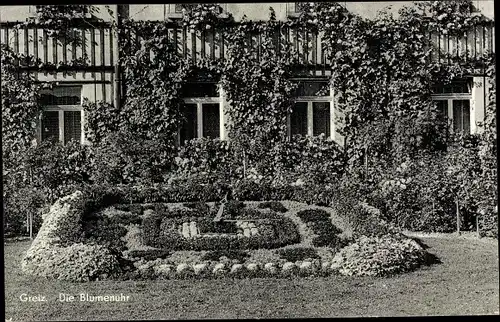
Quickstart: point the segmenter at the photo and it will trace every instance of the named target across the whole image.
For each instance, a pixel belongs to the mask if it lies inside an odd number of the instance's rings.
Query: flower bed
[[[186,213],[184,217],[176,217],[167,212],[161,215],[157,214],[143,219],[144,241],[145,245],[163,249],[176,250],[198,250],[245,249],[276,248],[299,242],[300,238],[297,228],[292,221],[273,212],[269,213],[262,213],[256,210],[243,208],[235,208],[230,211],[230,218],[237,222],[229,221],[214,222],[212,218],[203,218],[199,213],[197,217],[191,213]],[[248,222],[244,220],[253,220],[247,226],[253,225],[250,233],[238,234],[238,222],[242,226]],[[184,228],[188,222],[190,231],[195,230],[195,234],[184,234]],[[197,234],[197,228],[200,232],[206,234]],[[179,229],[183,224],[184,227]]]
[[[346,275],[386,275],[413,269],[422,263],[426,253],[413,242],[392,235],[377,239],[363,237],[343,249],[334,257],[333,253],[340,246],[338,235],[340,231],[332,223],[330,213],[298,203],[282,214],[265,208],[284,208],[274,204],[245,203],[233,201],[226,204],[222,223],[212,221],[218,207],[199,202],[190,203],[182,205],[176,204],[133,202],[123,203],[123,192],[114,193],[120,189],[112,188],[96,196],[96,190],[78,192],[58,200],[45,215],[42,227],[22,262],[23,272],[37,276],[75,281],[85,281],[108,278],[231,278],[317,276],[340,273]],[[302,241],[298,228],[306,226],[314,232],[312,242]],[[258,234],[241,236],[241,230],[251,231],[255,228]],[[184,228],[195,233],[188,238],[182,235]],[[249,229],[250,225],[241,225],[245,220],[256,224]]]

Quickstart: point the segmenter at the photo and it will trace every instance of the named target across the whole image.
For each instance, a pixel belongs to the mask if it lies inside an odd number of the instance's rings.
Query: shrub
[[[126,235],[127,229],[122,225],[118,223],[118,220],[101,215],[96,218],[92,218],[92,220],[88,220],[88,216],[86,221],[82,222],[83,236],[84,240],[86,243],[102,245],[110,249],[115,249],[119,251],[125,250],[125,241],[121,239]]]
[[[275,169],[275,176],[282,176],[288,179],[286,183],[289,184],[299,179],[309,184],[315,185],[335,182],[344,170],[344,160],[345,154],[343,150],[335,141],[329,140],[323,136],[312,137],[294,136],[291,140],[283,142],[274,146],[271,153],[272,162]]]
[[[54,201],[59,198],[69,193],[73,192],[74,186],[79,186],[89,183],[92,171],[92,155],[90,147],[83,145],[75,141],[70,141],[64,145],[49,141],[45,141],[40,144],[28,150],[26,157],[26,166],[29,170],[31,184],[36,187],[40,187],[47,190],[49,194],[50,201]]]
[[[226,257],[230,260],[237,260],[240,262],[244,262],[246,258],[250,256],[247,252],[239,250],[216,250],[214,251],[210,251],[206,253],[202,256],[202,260],[213,261],[218,261],[222,257]]]
[[[13,235],[26,235],[28,232],[27,219],[31,214],[33,221],[33,233],[36,234],[42,223],[42,218],[41,214],[42,210],[47,204],[47,194],[45,190],[30,186],[18,189],[11,186],[4,185],[4,201],[3,205],[4,209],[4,233],[6,236]]]
[[[183,175],[187,175],[203,173],[212,173],[222,178],[230,176],[232,167],[234,168],[233,154],[231,148],[231,143],[225,140],[215,139],[201,138],[199,139],[194,139],[187,142],[181,147],[175,160],[175,163],[177,167],[176,171]]]
[[[370,237],[362,236],[352,244],[340,250],[334,257],[332,267],[336,269],[343,275],[376,276],[385,276],[412,270],[425,263],[427,257],[426,252],[416,241],[407,238],[403,239],[395,238],[390,236],[374,237]]]
[[[51,206],[49,211],[43,215],[44,221],[35,239],[28,250],[22,261],[22,270],[26,273],[38,276],[76,281],[86,281],[101,278],[108,278],[121,272],[120,264],[116,255],[102,245],[86,245],[76,242],[81,239],[82,230],[80,226],[80,220],[84,207],[84,194],[78,191],[70,195],[59,199]]]
[[[244,207],[245,209],[245,205],[242,201],[236,200],[229,200],[224,206],[223,215],[233,219],[241,212]]]
[[[311,248],[307,248],[301,247],[303,248],[290,248],[279,250],[277,252],[281,259],[285,259],[289,262],[293,262],[302,261],[307,259],[311,259],[320,258],[317,253],[315,249]]]
[[[114,205],[115,209],[127,212],[130,212],[135,215],[141,215],[144,209],[144,206],[141,204],[118,204]]]
[[[206,215],[210,214],[210,207],[204,202],[198,201],[196,202],[192,202],[184,203],[183,206],[198,211],[199,213],[206,214]]]
[[[266,201],[268,202],[263,202],[258,205],[258,208],[264,209],[266,208],[270,209],[274,211],[283,213],[288,211],[288,210],[281,202],[277,201]]]
[[[496,205],[494,208],[490,207],[484,209],[484,212],[480,218],[480,230],[481,236],[491,237],[498,238],[498,210]]]
[[[112,221],[116,223],[121,225],[126,226],[133,224],[138,224],[142,223],[142,219],[138,213],[136,212],[135,211],[130,213],[125,212],[121,212],[114,214],[111,218]]]
[[[380,236],[392,233],[396,233],[397,229],[389,222],[379,209],[369,205],[365,202],[359,202],[363,199],[364,190],[362,184],[355,179],[349,178],[344,178],[340,185],[335,198],[333,198],[330,206],[334,211],[337,216],[341,217],[344,221],[348,223],[354,236],[358,237],[362,235],[369,236]]]
[[[85,201],[85,197],[83,193],[78,191],[70,195],[59,199],[50,207],[49,213],[41,215],[44,221],[40,230],[38,233],[37,238],[41,237],[42,240],[45,236],[53,240],[58,244],[67,246],[82,241],[82,233],[81,220],[83,213]],[[47,229],[43,230],[44,226]]]
[[[326,247],[337,248],[340,246],[340,240],[337,235],[341,233],[341,230],[334,226],[331,221],[330,215],[326,211],[318,209],[309,209],[298,212],[297,215],[317,236],[313,238],[312,242],[314,246],[321,247],[328,246]]]
[[[458,182],[460,177],[464,178],[472,173],[473,163],[474,158],[470,156],[470,152],[457,153],[454,149],[450,149],[448,157],[445,153],[423,153],[387,169],[376,182],[379,182],[370,194],[367,201],[383,211],[389,221],[400,228],[416,231],[449,232],[456,230],[456,207],[455,202],[459,188],[462,184]],[[470,203],[461,198],[462,213],[466,213],[471,211]],[[470,161],[469,169],[463,166],[466,160]]]
[[[30,248],[31,251],[23,258],[22,268],[25,273],[37,276],[79,282],[83,282],[98,279],[104,279],[116,276],[121,273],[120,265],[116,257],[109,250],[102,246],[98,245],[87,245],[79,243],[64,247],[55,246],[48,248]]]
[[[100,143],[95,145],[94,149],[95,153],[94,176],[93,181],[111,184],[129,184],[163,182],[164,174],[170,170],[173,162],[173,150],[175,145],[171,142],[167,140],[149,140],[141,139],[129,132],[121,131],[108,134]]]

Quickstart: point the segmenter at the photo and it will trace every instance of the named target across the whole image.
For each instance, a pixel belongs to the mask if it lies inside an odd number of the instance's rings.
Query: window
[[[323,134],[327,137],[330,137],[330,102],[313,102],[313,135],[316,136]]]
[[[436,107],[439,113],[444,117],[448,119],[451,126],[451,130],[454,132],[471,133],[471,112],[472,86],[472,78],[454,81],[449,84],[442,86],[435,86],[434,89],[433,99],[436,103]]]
[[[291,119],[291,135],[303,135],[303,136],[307,135],[307,118],[308,102],[297,102],[294,106],[290,117]]]
[[[453,130],[456,132],[470,133],[470,100],[453,100],[452,105],[453,103]]]
[[[42,91],[40,102],[43,106],[40,122],[40,128],[39,139],[42,141],[52,140],[53,141],[58,141],[65,144],[72,140],[82,142],[83,128],[81,98],[81,86],[61,86],[49,91]]]
[[[324,81],[303,81],[298,84],[296,95],[296,101],[289,117],[289,133],[291,136],[296,135],[304,135],[317,136],[323,134],[329,139],[332,135],[331,127],[333,122],[331,113],[332,103],[332,98],[330,95],[329,83]]]
[[[187,83],[184,87],[182,92],[184,97],[184,103],[181,107],[181,113],[183,114],[184,122],[179,130],[179,143],[183,144],[187,141],[196,138],[206,137],[213,138],[221,138],[221,123],[222,107],[218,87],[216,83]]]

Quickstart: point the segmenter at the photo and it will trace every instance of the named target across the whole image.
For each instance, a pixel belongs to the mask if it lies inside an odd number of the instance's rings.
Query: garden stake
[[[32,212],[30,212],[29,217],[30,221],[29,219],[29,232],[30,238],[32,241],[33,237],[33,232],[32,228],[33,220],[33,216]]]
[[[459,202],[457,197],[456,202],[456,208],[457,228],[457,232],[459,236],[461,234],[460,229],[460,219]]]
[[[481,238],[480,230],[479,225],[479,215],[476,215],[476,230],[478,238]]]

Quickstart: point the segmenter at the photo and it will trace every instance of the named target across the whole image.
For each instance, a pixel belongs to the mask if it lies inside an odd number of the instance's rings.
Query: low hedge
[[[128,258],[141,260],[151,261],[149,260],[163,259],[169,257],[171,254],[171,252],[163,250],[154,249],[151,249],[147,250],[133,250],[128,252],[127,255]]]
[[[289,262],[303,261],[309,259],[317,259],[321,257],[319,256],[314,248],[306,248],[302,247],[300,248],[290,248],[278,250],[277,253],[280,257],[281,259],[285,259]]]
[[[247,252],[239,250],[218,250],[214,251],[210,251],[203,255],[201,259],[204,261],[219,261],[221,257],[225,257],[230,260],[237,260],[241,262],[242,262],[247,258],[250,256]]]
[[[306,210],[300,211],[296,214],[302,221],[306,223],[317,236],[313,238],[312,242],[314,246],[319,247],[324,247],[339,248],[341,240],[337,235],[341,233],[342,231],[332,224],[330,214],[324,210],[318,209],[308,209]]]
[[[268,202],[263,202],[258,205],[258,208],[265,209],[267,208],[268,209],[278,212],[283,213],[288,211],[288,210],[281,202],[277,201],[266,201]]]

